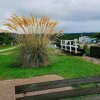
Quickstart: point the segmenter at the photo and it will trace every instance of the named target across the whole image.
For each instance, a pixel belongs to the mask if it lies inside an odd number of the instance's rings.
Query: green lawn
[[[14,47],[9,45],[8,45],[6,46],[0,46],[0,50],[7,49],[11,47]]]
[[[31,69],[25,68],[27,69],[17,68],[12,65],[13,60],[14,61],[16,57],[15,58],[16,53],[12,53],[14,54],[4,55],[0,55],[0,79],[4,79],[21,78],[25,78],[35,76],[45,75],[50,74],[54,74],[59,75],[65,78],[71,78],[82,77],[89,76],[100,75],[100,65],[94,64],[90,62],[84,60],[83,58],[74,56],[62,55],[61,54],[54,56],[52,56],[52,61],[54,61],[54,63],[53,64],[46,67],[41,67],[43,66],[36,68],[29,68]]]
[[[17,49],[18,48],[17,46],[12,46],[8,48],[5,48],[5,49],[0,49],[5,51],[0,52],[0,56],[2,53],[9,53],[10,52],[16,51],[19,50]],[[13,48],[9,50],[9,48]],[[6,49],[6,50],[5,49]],[[8,50],[7,49],[8,49]]]

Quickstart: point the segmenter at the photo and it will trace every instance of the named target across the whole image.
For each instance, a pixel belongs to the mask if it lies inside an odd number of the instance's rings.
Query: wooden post
[[[65,40],[65,51],[67,51],[67,40]]]
[[[77,55],[77,42],[75,40],[75,52]]]
[[[62,39],[61,42],[61,50],[63,50],[63,43],[62,45],[63,41]]]
[[[70,43],[70,53],[72,50],[71,45],[71,41],[69,41]]]

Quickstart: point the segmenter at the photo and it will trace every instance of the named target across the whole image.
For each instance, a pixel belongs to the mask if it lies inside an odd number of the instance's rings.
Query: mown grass
[[[41,66],[37,68],[16,68],[16,67],[12,65],[12,61],[13,63],[16,59],[16,57],[17,53],[11,53],[13,54],[4,55],[0,55],[0,79],[5,79],[22,78],[26,78],[36,76],[47,75],[54,74],[59,75],[65,78],[71,78],[82,77],[91,76],[100,75],[100,65],[96,64],[94,64],[91,62],[85,61],[83,58],[74,56],[70,56],[61,54],[51,55],[52,61],[51,59],[52,63],[52,64],[46,67]]]

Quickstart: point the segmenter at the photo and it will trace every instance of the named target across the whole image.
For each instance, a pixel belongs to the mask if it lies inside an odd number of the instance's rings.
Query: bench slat
[[[92,88],[88,87],[90,88],[77,89],[73,90],[69,90],[57,92],[43,94],[32,96],[28,96],[24,97],[26,96],[19,98],[15,99],[18,100],[56,100],[70,98],[81,96],[83,96],[95,94],[99,94],[100,92],[100,86],[98,87],[90,87]]]
[[[56,81],[52,81],[37,83],[24,85],[18,86],[15,87],[15,93],[18,94],[30,92],[35,91],[43,90],[57,88],[69,86],[83,84],[91,83],[100,82],[100,76],[94,76],[92,77],[82,78],[68,79],[60,80]]]

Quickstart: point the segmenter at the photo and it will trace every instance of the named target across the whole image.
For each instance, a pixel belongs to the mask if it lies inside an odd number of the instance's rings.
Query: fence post
[[[65,51],[67,51],[67,40],[65,40]]]
[[[71,45],[71,41],[69,41],[70,43],[70,53],[72,50]]]
[[[77,55],[77,42],[75,40],[75,52]]]
[[[63,48],[62,41],[64,40],[61,40],[61,50],[63,50]]]

